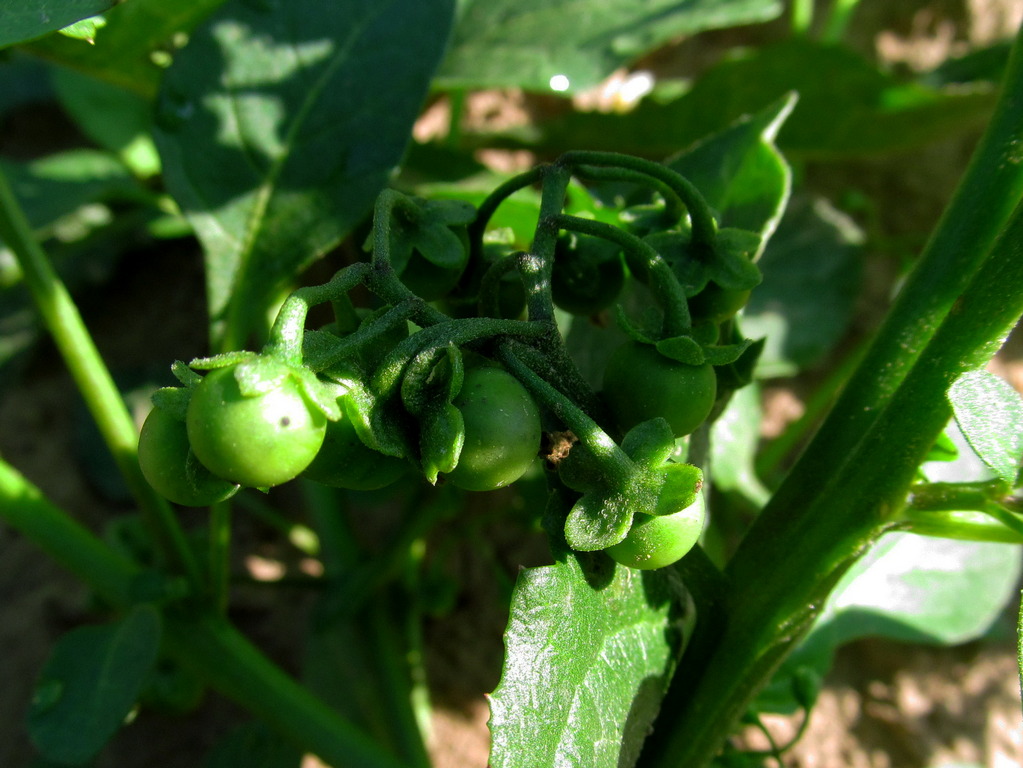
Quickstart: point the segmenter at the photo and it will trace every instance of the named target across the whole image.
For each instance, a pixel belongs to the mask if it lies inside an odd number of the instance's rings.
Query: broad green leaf
[[[444,49],[451,17],[452,2],[424,3],[413,0],[353,0],[341,6],[330,0],[312,0],[303,4],[232,0],[196,31],[165,75],[157,109],[157,138],[168,187],[196,229],[206,251],[209,305],[216,336],[242,340],[263,316],[276,293],[300,271],[342,239],[366,215],[403,153],[435,67]]]
[[[949,389],[948,396],[956,420],[963,434],[977,455],[1007,484],[1014,485],[1023,457],[1023,400],[1018,392],[1004,380],[986,371],[966,372],[958,377]]]
[[[688,92],[665,103],[648,97],[627,114],[584,113],[576,112],[540,123],[527,135],[506,137],[510,142],[542,147],[552,153],[579,146],[651,156],[666,156],[714,131],[719,131],[743,115],[758,113],[793,91],[800,96],[795,109],[779,133],[777,143],[787,157],[839,157],[906,150],[982,127],[992,112],[996,90],[990,86],[935,88],[916,83],[902,83],[850,50],[797,38],[759,49],[753,48],[729,57],[702,75]]]
[[[707,73],[683,100],[705,125],[723,122],[762,107],[792,90],[799,94],[799,102],[777,137],[783,152],[804,155],[827,155],[877,152],[911,148],[984,123],[994,102],[994,91],[944,92],[909,83],[901,83],[859,55],[843,47],[818,44],[800,37],[733,58]]]
[[[812,200],[797,196],[792,200],[759,263],[764,276],[763,282],[754,289],[742,316],[742,333],[751,338],[766,337],[766,345],[758,362],[757,375],[763,377],[791,375],[820,359],[841,337],[848,325],[859,290],[861,234],[853,222],[822,199]]]
[[[168,2],[164,0],[131,0],[117,4],[103,15],[107,23],[97,32],[94,44],[89,45],[60,35],[52,35],[26,45],[24,49],[45,59],[112,84],[150,100],[155,96],[160,79],[175,50],[197,24],[221,4],[224,0],[190,0],[186,2]],[[20,0],[0,0],[0,2],[20,2]]]
[[[506,654],[501,681],[491,698],[492,768],[551,768],[570,765],[591,768],[629,768],[634,765],[696,618],[694,607],[674,568],[638,572],[615,564],[602,554],[592,556],[571,556],[552,566],[526,569],[520,572],[513,594],[506,638]]]
[[[924,537],[906,533],[888,533],[842,577],[831,594],[821,614],[799,649],[788,659],[759,702],[766,709],[783,710],[792,705],[788,697],[788,680],[799,667],[811,668],[822,675],[829,667],[834,651],[843,644],[865,637],[882,637],[900,641],[952,646],[980,638],[1017,594],[1022,552],[1018,545],[984,542],[970,542]]]
[[[755,115],[743,118],[724,130],[701,141],[693,147],[665,161],[666,165],[679,172],[695,185],[715,212],[719,225],[757,233],[761,238],[760,248],[752,258],[758,258],[781,218],[791,187],[791,170],[775,146],[775,138],[796,103],[795,94],[789,94]]]
[[[115,4],[116,0],[0,0],[0,48],[39,37],[86,18],[103,12]]]
[[[439,84],[448,88],[517,87],[536,90],[576,91],[593,87],[618,68],[677,36],[713,29],[765,21],[777,17],[783,5],[775,0],[606,0],[598,4],[581,0],[462,0],[451,48],[439,72]]]
[[[128,613],[123,619],[107,625],[82,627],[71,631],[59,639],[37,683],[28,721],[29,736],[41,754],[54,761],[73,764],[85,762],[98,752],[121,725],[133,707],[157,657],[161,632],[160,614],[150,606],[140,606]]]
[[[143,177],[155,176],[159,171],[159,158],[151,137],[152,126],[151,105],[136,94],[105,82],[67,69],[55,69],[53,83],[63,107],[74,119],[82,131],[100,146],[115,152],[136,175]]]

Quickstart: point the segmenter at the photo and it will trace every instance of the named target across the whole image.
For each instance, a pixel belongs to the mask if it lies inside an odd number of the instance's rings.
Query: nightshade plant
[[[411,128],[432,89],[458,103],[467,90],[498,85],[590,84],[676,35],[771,18],[781,10],[773,2],[657,3],[656,24],[629,0],[597,6],[571,36],[559,3],[397,0],[190,2],[175,16],[154,0],[119,3],[24,3],[3,9],[13,77],[50,66],[64,105],[117,163],[118,186],[90,193],[119,201],[147,234],[197,235],[205,254],[210,348],[188,361],[164,361],[178,384],[157,389],[140,437],[60,275],[36,235],[44,215],[24,183],[42,170],[5,163],[0,176],[0,236],[87,405],[145,524],[144,546],[114,547],[55,506],[10,463],[0,461],[0,518],[85,581],[111,619],[61,637],[41,675],[26,727],[38,753],[57,764],[87,765],[139,703],[188,710],[210,687],[245,706],[262,725],[222,745],[211,759],[249,765],[258,743],[267,765],[297,765],[304,750],[335,766],[428,766],[422,659],[423,614],[443,609],[426,551],[431,536],[475,495],[508,488],[526,522],[547,534],[551,564],[521,570],[511,594],[503,674],[491,697],[491,766],[708,766],[717,759],[755,764],[781,755],[738,753],[728,739],[761,711],[810,710],[834,647],[862,632],[950,643],[979,635],[1003,607],[1018,575],[1023,513],[1018,493],[1023,405],[1010,386],[982,370],[1023,313],[1023,43],[1008,57],[990,124],[957,193],[872,342],[830,381],[835,403],[792,468],[766,488],[753,468],[758,377],[786,361],[767,333],[763,300],[799,236],[844,254],[851,244],[792,191],[791,172],[778,147],[789,129],[794,153],[828,149],[799,112],[804,93],[766,88],[738,114],[701,127],[706,84],[744,81],[742,61],[713,69],[684,96],[617,116],[572,114],[543,124],[531,148],[550,159],[496,179],[456,150],[467,138],[452,130],[446,147],[409,146]],[[233,506],[259,509],[324,565],[305,684],[283,673],[230,622]],[[895,549],[901,558],[926,536],[963,542],[958,556],[987,596],[935,628],[926,593],[910,609],[877,601],[851,605],[874,619],[851,629],[835,599]],[[990,103],[906,88],[899,119],[924,135]],[[760,56],[785,58],[794,70],[838,56],[843,77],[863,64],[800,36]],[[381,547],[365,552],[350,518],[395,505],[409,508]],[[310,501],[302,519],[286,520],[260,494],[291,483]],[[933,469],[935,460],[978,457],[984,471],[970,478]],[[306,277],[308,268],[344,241],[344,261],[320,282]],[[210,508],[202,534],[187,529],[170,503]],[[661,109],[687,115],[669,151],[649,159],[670,138]],[[628,26],[643,31],[604,45],[585,43]],[[734,545],[726,539],[740,509],[753,507]],[[112,223],[88,234],[100,246],[117,240]],[[891,96],[899,87],[872,70],[872,88]],[[380,676],[334,660],[372,658]],[[610,119],[625,150],[601,145]],[[565,70],[546,74],[537,61],[559,60]],[[850,145],[882,139],[851,130]]]

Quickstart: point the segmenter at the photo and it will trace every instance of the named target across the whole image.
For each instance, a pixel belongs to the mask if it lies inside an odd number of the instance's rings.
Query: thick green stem
[[[229,600],[232,507],[229,501],[217,503],[211,506],[208,529],[209,535],[209,588],[211,603],[215,610],[226,613]]]
[[[44,251],[35,240],[28,222],[4,175],[0,171],[0,236],[14,253],[38,309],[132,495],[145,513],[163,554],[187,576],[197,591],[202,590],[203,580],[197,563],[169,504],[155,493],[145,480],[139,467],[137,450],[138,436],[134,422],[68,291],[52,267]]]
[[[999,105],[956,193],[880,330],[843,390],[832,411],[776,494],[776,504],[785,507],[809,492],[818,492],[833,473],[835,463],[849,454],[887,404],[946,316],[956,308],[957,301],[985,258],[1023,195],[1023,32],[1022,28],[1008,66]]]
[[[838,578],[895,520],[919,465],[951,415],[946,399],[947,389],[959,374],[982,367],[1004,340],[1023,309],[1023,204],[1019,205],[980,269],[955,301],[956,311],[950,312],[916,360],[895,393],[867,404],[878,415],[846,455],[833,455],[826,481],[785,495],[784,506],[775,494],[751,528],[725,570],[731,584],[727,624],[707,658],[687,660],[685,666],[702,671],[685,692],[676,689],[664,710],[671,713],[652,746],[650,766],[707,766],[758,689],[810,626]]]
[[[130,603],[132,582],[140,571],[137,566],[102,542],[87,529],[46,499],[40,490],[4,461],[0,459],[0,519],[31,541],[64,568],[82,578],[102,599],[115,606],[125,606]]]

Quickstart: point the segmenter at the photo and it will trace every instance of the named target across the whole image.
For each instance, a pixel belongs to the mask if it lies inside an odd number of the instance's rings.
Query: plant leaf
[[[276,293],[301,270],[341,240],[364,217],[402,155],[447,38],[453,2],[423,3],[412,0],[353,0],[340,8],[330,0],[312,0],[306,3],[254,3],[231,0],[195,31],[166,74],[156,109],[156,136],[168,187],[196,229],[206,251],[209,303],[215,338],[242,339],[261,322]]]
[[[754,115],[741,118],[726,129],[706,138],[684,152],[666,160],[665,164],[688,178],[699,190],[717,214],[719,226],[746,230],[760,235],[760,243],[755,246],[750,258],[755,261],[762,253],[767,241],[778,225],[788,199],[791,186],[791,170],[775,146],[776,136],[796,104],[796,95],[790,93]]]
[[[960,375],[949,389],[948,396],[957,424],[973,450],[996,475],[1012,487],[1015,483],[1023,453],[1023,400],[1015,389],[1002,379],[986,371],[972,371]]]
[[[453,88],[511,87],[548,91],[555,74],[567,78],[567,90],[574,91],[593,87],[619,67],[679,35],[772,19],[780,13],[782,5],[774,0],[607,0],[596,5],[564,0],[466,0],[460,4],[459,20],[450,51],[439,72],[439,84]]]
[[[851,220],[822,199],[810,200],[796,195],[790,202],[782,220],[759,262],[764,280],[753,292],[742,314],[743,335],[753,338],[766,337],[765,347],[758,362],[757,375],[763,377],[791,375],[817,361],[841,338],[851,318],[860,283],[862,234]]]
[[[159,173],[159,158],[151,137],[152,125],[151,104],[136,94],[98,79],[80,74],[71,70],[55,68],[52,81],[62,106],[74,119],[83,132],[99,145],[116,153],[139,177],[150,177]]]
[[[799,648],[784,663],[778,675],[759,700],[759,705],[771,711],[784,711],[792,706],[787,680],[801,667],[816,670],[821,676],[829,669],[834,651],[843,644],[865,637],[884,637],[899,641],[948,645],[965,643],[984,634],[1012,598],[1018,596],[1017,586],[1021,568],[1021,548],[1017,545],[986,542],[970,542],[917,536],[907,533],[887,533],[866,556],[853,565],[837,584],[819,618]]]
[[[799,102],[781,130],[776,142],[787,157],[840,157],[908,150],[940,139],[963,134],[986,123],[995,102],[995,88],[983,87],[937,89],[916,83],[903,83],[849,49],[792,38],[777,44],[749,50],[727,58],[701,76],[687,93],[666,103],[648,97],[627,114],[572,112],[535,125],[527,137],[518,137],[520,142],[552,154],[579,147],[656,156],[666,156],[746,115],[763,110],[792,91],[799,93]]]
[[[592,551],[601,550],[618,543],[624,539],[632,525],[634,514],[634,499],[629,495],[618,491],[610,492],[600,486],[593,490],[587,491],[572,507],[566,520],[565,531],[566,541],[571,548],[578,551]]]
[[[39,37],[87,18],[101,13],[114,5],[115,0],[17,0],[17,2],[7,2],[3,4],[2,23],[0,23],[0,48]]]
[[[59,639],[40,677],[28,719],[28,732],[33,743],[44,757],[57,762],[75,764],[83,763],[97,753],[120,726],[134,705],[157,658],[161,633],[160,614],[150,606],[138,606],[119,621],[101,626],[88,626],[72,630]]]
[[[25,45],[31,53],[68,69],[89,75],[136,94],[151,102],[155,95],[166,66],[171,59],[175,39],[188,33],[225,0],[191,0],[186,3],[169,3],[164,0],[131,0],[131,2],[105,2],[107,6],[114,5],[104,15],[105,23],[91,46],[61,35],[50,35]],[[39,4],[45,0],[33,0],[33,4]]]
[[[634,765],[696,618],[694,608],[674,568],[640,573],[616,566],[603,555],[570,557],[555,565],[522,570],[515,585],[506,640],[507,649],[501,681],[491,699],[492,768],[551,768],[574,764],[591,768],[629,768]]]

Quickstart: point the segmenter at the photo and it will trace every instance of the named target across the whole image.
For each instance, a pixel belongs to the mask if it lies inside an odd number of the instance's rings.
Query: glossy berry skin
[[[479,367],[466,370],[462,388],[453,403],[463,415],[465,432],[464,444],[455,469],[444,477],[456,487],[476,491],[493,490],[513,483],[523,475],[537,455],[540,447],[541,427],[539,411],[532,397],[519,381],[501,368]]]
[[[618,563],[633,568],[647,570],[661,568],[676,562],[689,552],[697,542],[702,532],[705,519],[705,507],[704,496],[701,491],[691,505],[674,514],[654,516],[639,512],[635,514],[632,527],[624,540],[605,551]]]
[[[154,408],[147,417],[140,434],[138,450],[140,467],[147,482],[160,494],[172,502],[186,506],[207,506],[230,498],[238,490],[238,486],[212,474],[190,454],[190,449],[185,423],[159,408]]]
[[[276,387],[258,396],[243,396],[231,366],[213,370],[193,389],[187,412],[186,424],[189,441],[196,456],[211,472],[227,480],[251,487],[268,487],[292,480],[312,462],[323,441],[326,428],[326,417],[308,405],[295,380],[287,377]]]
[[[673,360],[659,353],[654,346],[630,340],[613,352],[606,365],[603,380],[603,392],[605,400],[622,431],[627,431],[637,424],[659,416],[666,420],[676,437],[690,434],[709,416],[716,398],[717,383],[713,367],[708,364],[690,365]]]
[[[316,457],[303,473],[303,477],[328,486],[353,490],[374,490],[386,487],[399,479],[412,468],[406,460],[382,454],[365,445],[359,437],[350,419],[343,415],[340,420],[328,424],[323,443]]]

